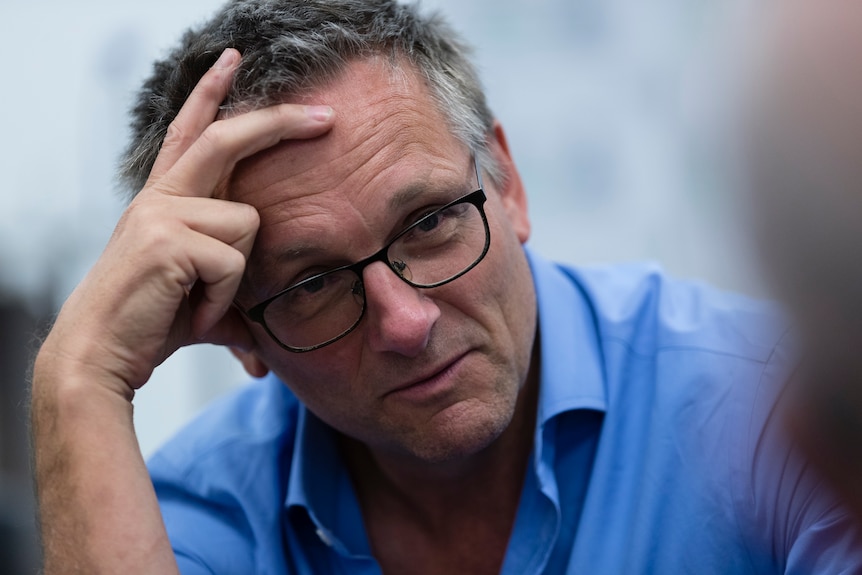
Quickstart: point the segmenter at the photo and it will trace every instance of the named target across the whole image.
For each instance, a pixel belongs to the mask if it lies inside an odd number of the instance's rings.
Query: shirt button
[[[332,548],[333,543],[329,535],[322,529],[319,528],[315,531],[320,540],[327,546]]]

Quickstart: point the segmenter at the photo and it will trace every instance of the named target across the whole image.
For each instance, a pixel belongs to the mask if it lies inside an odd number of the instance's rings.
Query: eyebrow
[[[432,182],[413,182],[397,190],[386,202],[386,209],[391,212],[400,212],[406,207],[416,202],[418,198],[430,197],[448,201],[455,198],[450,196],[453,190],[458,190],[458,194],[471,192],[470,184],[454,179],[442,180],[438,179]],[[265,269],[271,266],[279,266],[287,262],[328,257],[332,257],[332,253],[319,245],[304,241],[281,250],[274,254],[267,254],[262,257],[261,268]],[[469,181],[476,185],[474,172]],[[466,185],[465,190],[458,189]]]
[[[424,183],[415,183],[400,189],[393,194],[387,201],[387,210],[391,212],[397,212],[414,202],[416,198],[433,194],[441,194],[448,187],[438,183],[435,185],[431,185]]]
[[[459,190],[466,182],[453,180],[444,181],[436,180],[433,182],[416,182],[408,185],[396,191],[387,201],[387,209],[392,212],[398,211],[416,201],[416,198],[423,196],[441,196],[449,194],[454,190],[457,190],[461,193],[470,193],[473,189],[467,189]],[[469,188],[475,177],[471,177],[470,182],[465,185]]]
[[[274,254],[265,256],[263,264],[268,265],[277,265],[282,264],[287,261],[300,261],[304,259],[317,258],[331,255],[327,250],[318,245],[303,243],[304,244],[294,245],[288,248],[281,250]]]
[[[253,266],[247,265],[245,279],[253,290],[264,293],[258,295],[258,299],[272,296],[277,291],[283,289],[288,285],[281,285],[281,280],[276,281],[276,276],[270,275],[266,278],[268,270],[283,268],[287,262],[297,262],[303,260],[315,259],[323,257],[331,257],[331,254],[320,246],[305,243],[296,245],[278,251],[261,254],[259,261]],[[294,272],[299,271],[294,268]]]

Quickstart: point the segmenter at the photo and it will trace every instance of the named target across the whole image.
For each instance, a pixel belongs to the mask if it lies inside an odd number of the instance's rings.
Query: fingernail
[[[333,113],[333,109],[329,106],[306,106],[306,112],[309,117],[314,120],[321,122],[327,121],[331,118]]]
[[[223,69],[229,67],[234,64],[239,53],[235,50],[229,48],[224,50],[216,62],[214,63],[213,68]]]

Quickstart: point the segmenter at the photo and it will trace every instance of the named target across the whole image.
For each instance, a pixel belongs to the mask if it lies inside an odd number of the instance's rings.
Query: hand
[[[331,109],[283,104],[216,121],[240,55],[229,48],[199,82],[172,123],[146,185],[127,209],[100,259],[67,301],[38,354],[33,372],[32,417],[35,469],[46,573],[176,573],[177,568],[152,485],[134,434],[131,401],[135,390],[148,380],[155,366],[181,346],[198,340],[249,348],[252,336],[231,306],[260,222],[253,207],[213,198],[223,191],[237,162],[283,140],[319,136],[331,128]]]
[[[171,125],[147,183],[125,212],[100,260],[66,303],[41,353],[60,353],[77,368],[85,369],[91,381],[106,382],[125,395],[147,382],[154,367],[183,345],[200,341],[249,348],[252,338],[231,303],[242,276],[259,225],[258,215],[252,207],[211,197],[224,186],[237,162],[285,139],[316,137],[331,127],[330,109],[283,104],[214,122],[240,57],[236,50],[227,50],[216,65],[203,77]]]

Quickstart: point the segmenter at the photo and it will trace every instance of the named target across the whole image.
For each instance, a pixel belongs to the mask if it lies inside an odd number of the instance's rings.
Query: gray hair
[[[249,110],[272,105],[303,94],[334,78],[353,60],[380,55],[387,56],[394,66],[406,59],[426,83],[434,101],[448,121],[454,136],[477,154],[477,159],[492,181],[500,183],[503,175],[488,150],[487,139],[493,124],[493,116],[487,104],[476,70],[469,59],[470,49],[439,14],[422,15],[415,4],[402,4],[394,0],[232,0],[203,25],[184,34],[179,45],[165,59],[155,62],[153,75],[145,82],[132,111],[132,139],[120,166],[120,180],[133,196],[144,186],[171,123],[195,85],[226,48],[237,48],[243,57],[224,105],[232,109]]]

